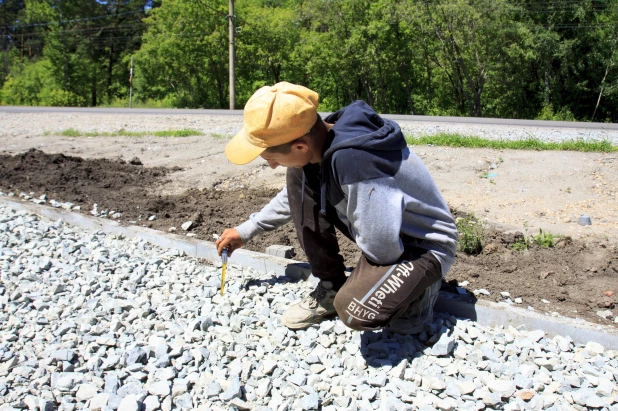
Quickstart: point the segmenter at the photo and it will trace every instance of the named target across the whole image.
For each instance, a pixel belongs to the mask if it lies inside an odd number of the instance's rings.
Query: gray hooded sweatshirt
[[[327,202],[335,207],[339,218],[347,225],[350,233],[367,259],[378,265],[387,265],[396,262],[404,250],[402,235],[413,241],[413,245],[430,251],[441,263],[443,276],[447,273],[454,261],[458,236],[457,229],[450,211],[427,169],[420,159],[408,148],[400,128],[395,122],[382,118],[363,101],[357,101],[327,117],[325,121],[334,125],[329,132],[321,164],[321,208],[323,213]],[[291,217],[286,187],[259,212],[252,214],[248,220],[236,228],[244,243],[262,232],[272,230],[290,221]]]

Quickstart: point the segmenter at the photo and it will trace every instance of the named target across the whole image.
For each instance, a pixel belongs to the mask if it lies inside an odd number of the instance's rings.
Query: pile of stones
[[[122,411],[251,409],[256,410],[435,410],[616,409],[618,365],[617,353],[593,342],[581,346],[564,336],[549,337],[543,331],[509,327],[485,328],[474,322],[441,314],[417,337],[378,332],[355,332],[334,318],[303,331],[290,331],[279,322],[282,311],[311,292],[311,282],[294,283],[287,277],[274,277],[232,264],[228,268],[228,282],[224,296],[219,293],[221,265],[183,256],[181,252],[157,248],[143,241],[90,231],[0,206],[0,409]]]

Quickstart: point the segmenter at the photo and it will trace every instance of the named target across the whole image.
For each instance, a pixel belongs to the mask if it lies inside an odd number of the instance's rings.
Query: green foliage
[[[535,236],[533,236],[533,240],[535,244],[544,248],[552,248],[555,246],[555,242],[556,236],[551,233],[547,232],[543,232],[543,230],[539,228],[539,232],[540,233]]]
[[[483,224],[472,215],[464,218],[456,218],[456,224],[459,233],[458,250],[468,254],[478,254],[483,250],[484,232]]]
[[[83,133],[73,128],[70,128],[57,133],[55,134],[67,137],[78,137],[86,135],[86,133]],[[92,136],[94,136],[98,135],[98,133],[93,133]]]
[[[200,130],[190,129],[169,130],[149,131],[128,131],[123,129],[113,132],[100,132],[94,131],[88,132],[84,132],[71,128],[59,132],[55,134],[57,135],[69,137],[87,137],[102,136],[111,137],[115,136],[138,137],[148,136],[163,137],[186,137],[204,135]]]
[[[536,118],[538,120],[545,120],[568,121],[576,121],[574,116],[567,107],[563,107],[556,113],[551,105],[544,105],[539,114],[538,114]]]
[[[193,129],[183,129],[179,130],[168,130],[156,131],[152,134],[156,137],[183,137],[198,136],[203,134],[201,131]]]
[[[159,8],[153,9],[149,17],[143,20],[147,27],[141,48],[135,55],[135,96],[142,100],[152,99],[157,100],[174,98],[176,107],[209,108],[227,108],[228,85],[227,54],[228,36],[226,22],[217,11],[222,13],[227,2],[220,0],[207,2],[208,8],[203,2],[195,1],[167,0]],[[129,60],[128,55],[125,59],[125,65]]]
[[[216,139],[221,140],[225,139],[229,139],[233,137],[233,135],[217,133],[210,133],[210,136]]]
[[[13,105],[69,106],[79,106],[84,105],[84,99],[72,92],[67,90],[63,90],[61,86],[55,82],[52,73],[52,65],[50,61],[46,59],[42,59],[37,61],[24,63],[14,75],[9,74],[1,90],[0,100],[2,104]]]
[[[539,229],[539,234],[535,235],[528,234],[528,226],[529,225],[525,224],[525,231],[523,235],[517,238],[515,242],[512,244],[512,248],[519,251],[524,251],[530,249],[534,244],[543,248],[553,248],[555,245],[556,239],[561,237],[548,232],[545,232],[541,229]]]
[[[132,99],[131,107],[136,108],[175,108],[177,105],[176,99],[172,96],[167,96],[160,100],[151,99],[141,100],[134,98]],[[110,103],[106,104],[101,104],[100,107],[121,108],[128,108],[130,104],[129,103],[129,96],[124,98],[114,98]]]
[[[524,251],[529,249],[532,245],[532,243],[531,238],[526,235],[523,236],[519,237],[518,237],[514,243],[512,244],[512,248],[515,250],[520,251]]]
[[[523,2],[519,0],[373,0],[235,0],[236,106],[240,109],[257,88],[283,80],[306,85],[320,93],[320,111],[334,111],[357,99],[364,99],[379,112],[447,116],[479,116],[557,120],[618,121],[618,1]],[[224,0],[25,0],[0,0],[1,104],[62,105],[128,107],[129,72],[133,55],[133,107],[229,108],[228,1]]]
[[[14,5],[16,9],[9,16],[5,26],[0,29],[9,33],[2,33],[0,43],[7,52],[4,56],[4,66],[9,68],[0,80],[11,79],[18,84],[29,86],[28,92],[20,93],[17,97],[6,97],[13,93],[4,91],[2,101],[6,104],[93,106],[110,102],[120,95],[125,95],[128,90],[129,66],[122,63],[124,56],[139,48],[143,26],[141,19],[145,14],[145,6],[156,1],[138,0],[112,0],[103,2],[95,0],[29,0],[21,2],[0,2],[0,9],[4,9],[5,3]],[[29,67],[34,63],[40,82],[32,87],[32,76]]]

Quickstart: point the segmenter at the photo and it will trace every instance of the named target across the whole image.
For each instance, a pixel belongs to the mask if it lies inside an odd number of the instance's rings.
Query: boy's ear
[[[307,143],[303,141],[297,141],[292,144],[292,148],[300,152],[305,153],[307,152],[309,148]]]

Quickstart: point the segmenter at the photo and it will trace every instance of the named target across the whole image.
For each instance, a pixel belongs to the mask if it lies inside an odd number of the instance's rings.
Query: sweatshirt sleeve
[[[342,190],[348,199],[347,208],[347,216],[357,244],[369,260],[377,264],[384,265],[393,263],[403,254],[404,248],[400,236],[403,214],[405,206],[403,195],[392,177],[382,177],[342,186]]]
[[[238,232],[243,242],[246,243],[256,236],[266,231],[270,231],[285,224],[291,220],[291,214],[288,201],[287,188],[283,188],[261,211],[251,214],[249,219],[235,228]]]

